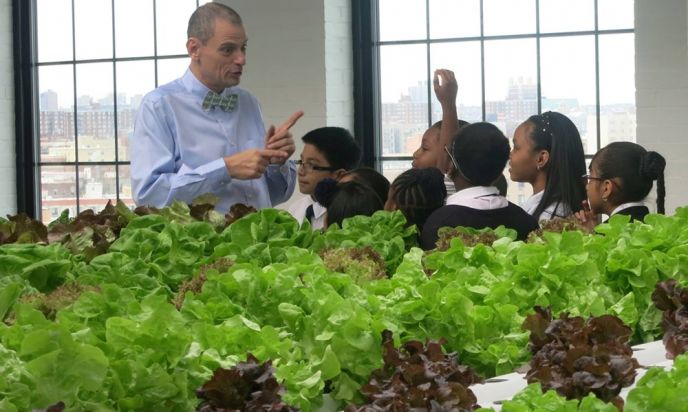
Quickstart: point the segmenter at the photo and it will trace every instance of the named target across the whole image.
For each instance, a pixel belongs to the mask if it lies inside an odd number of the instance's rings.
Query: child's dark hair
[[[351,176],[353,181],[365,184],[372,188],[377,194],[384,204],[387,200],[390,184],[389,180],[375,169],[367,167],[360,167],[349,171],[345,175]]]
[[[392,183],[392,189],[393,199],[396,204],[398,209],[404,214],[409,225],[414,223],[421,230],[424,223],[431,213],[443,206],[447,193],[446,187],[444,183],[444,175],[439,169],[432,167],[423,169],[413,168],[408,170],[399,175]]]
[[[531,116],[527,121],[533,126],[529,136],[534,143],[534,151],[545,150],[549,152],[549,160],[545,168],[546,176],[546,182],[542,198],[532,215],[537,217],[548,207],[554,203],[560,204],[562,209],[557,208],[556,212],[563,212],[565,207],[572,211],[579,210],[582,201],[586,198],[585,185],[581,178],[586,172],[584,151],[579,131],[573,122],[563,114],[556,112],[549,111],[538,115]]]
[[[327,208],[327,222],[328,226],[335,224],[341,225],[344,219],[359,215],[371,216],[375,212],[384,208],[384,204],[374,190],[367,185],[356,181],[352,181],[340,183],[332,179],[325,179],[318,183],[315,189],[314,194],[315,199],[321,204]]]
[[[596,171],[602,179],[620,178],[620,190],[614,201],[619,204],[642,201],[649,193],[655,180],[657,180],[657,213],[665,214],[665,192],[664,171],[666,164],[665,158],[656,152],[646,150],[641,146],[631,142],[613,142],[598,151],[593,158]]]
[[[457,174],[465,178],[469,184],[476,186],[490,186],[503,171],[509,157],[510,148],[508,140],[498,128],[491,123],[482,122],[471,124],[461,128],[454,137],[451,151],[458,166]]]
[[[503,174],[500,174],[497,178],[492,184],[494,186],[498,189],[500,195],[505,197],[507,196],[508,186],[507,180]]]
[[[310,131],[303,136],[302,140],[304,143],[313,145],[323,154],[331,166],[337,169],[351,170],[357,166],[359,162],[361,152],[359,147],[352,135],[348,130],[340,127],[322,127]]]

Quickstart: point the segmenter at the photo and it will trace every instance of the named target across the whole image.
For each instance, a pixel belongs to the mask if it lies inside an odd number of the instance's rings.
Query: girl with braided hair
[[[389,211],[400,210],[404,215],[409,225],[416,225],[421,234],[423,225],[430,214],[444,205],[447,192],[444,182],[444,175],[437,167],[420,168],[414,168],[406,171],[397,177],[391,185],[385,206],[385,210]]]
[[[643,203],[653,186],[653,182],[657,180],[657,196],[656,200],[657,212],[663,214],[664,210],[665,187],[664,182],[664,171],[666,164],[665,158],[655,151],[648,151],[641,146],[631,142],[614,142],[599,150],[592,159],[588,174],[583,177],[587,180],[586,190],[588,199],[583,205],[583,210],[576,213],[576,217],[587,226],[591,228],[598,222],[598,215],[603,214],[611,216],[618,214],[630,216],[631,221],[637,220],[643,221],[649,210]]]

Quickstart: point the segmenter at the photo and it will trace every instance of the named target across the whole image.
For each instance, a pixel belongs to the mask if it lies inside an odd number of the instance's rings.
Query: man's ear
[[[202,45],[202,44],[199,39],[194,37],[190,37],[187,41],[186,46],[188,55],[193,59],[191,60],[197,60],[199,56],[199,52]]]

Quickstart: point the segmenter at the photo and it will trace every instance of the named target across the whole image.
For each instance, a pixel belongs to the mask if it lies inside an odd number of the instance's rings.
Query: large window
[[[185,46],[188,18],[197,6],[208,1],[183,0],[31,0],[29,17],[33,31],[31,45],[32,97],[33,135],[33,175],[36,188],[37,213],[44,222],[52,221],[64,209],[69,209],[72,215],[86,209],[101,210],[108,201],[120,199],[133,206],[129,173],[128,141],[132,133],[135,114],[143,96],[156,87],[181,76],[188,64]]]
[[[550,110],[562,112],[571,118],[580,130],[586,154],[590,156],[610,141],[635,139],[634,26],[633,0],[379,0],[373,2],[369,18],[372,74],[369,78],[373,103],[370,107],[376,114],[369,123],[370,133],[375,135],[374,159],[390,179],[410,167],[412,153],[419,145],[422,133],[434,122],[441,119],[441,109],[432,90],[431,74],[438,68],[448,68],[455,72],[459,85],[457,104],[459,118],[469,121],[486,121],[494,123],[511,139],[515,128],[531,115]],[[509,183],[509,199],[520,203],[530,194],[528,185]],[[365,124],[357,132],[365,131]]]

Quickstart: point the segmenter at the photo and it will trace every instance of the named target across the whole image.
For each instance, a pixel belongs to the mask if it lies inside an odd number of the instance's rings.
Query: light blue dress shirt
[[[242,203],[259,208],[271,207],[289,199],[295,188],[296,168],[294,162],[290,160],[283,165],[270,165],[261,178],[249,180],[231,179],[223,158],[249,149],[264,148],[265,130],[259,104],[251,94],[238,87],[226,88],[221,95],[239,94],[238,106],[231,112],[225,112],[215,107],[206,112],[202,107],[203,100],[209,90],[188,69],[183,77],[156,89],[145,96],[137,114],[133,134],[129,146],[131,164],[130,168],[133,198],[137,205],[166,206],[178,199],[189,203],[202,194],[212,193],[221,198],[215,209],[224,213],[235,203]]]

